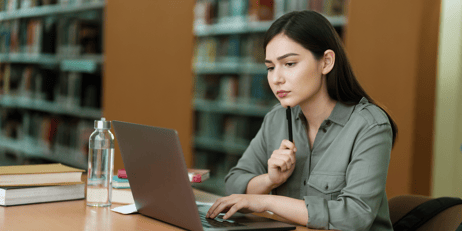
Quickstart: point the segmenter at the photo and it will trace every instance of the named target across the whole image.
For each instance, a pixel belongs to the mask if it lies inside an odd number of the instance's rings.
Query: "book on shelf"
[[[231,13],[230,6],[230,0],[221,0],[217,2],[217,22],[220,23],[229,21],[230,13]]]
[[[81,86],[80,101],[80,106],[82,107],[95,108],[101,108],[102,88],[102,79],[101,74],[81,73],[81,78],[80,82]]]
[[[28,21],[27,26],[27,43],[26,50],[21,52],[26,52],[24,53],[39,55],[42,51],[42,37],[43,25],[42,20],[34,19]],[[23,33],[22,36],[24,36]]]
[[[83,199],[85,198],[85,186],[84,182],[75,182],[71,183],[62,185],[41,186],[15,187],[8,187],[0,186],[0,205],[5,206],[19,205],[28,204],[61,201]]]
[[[44,25],[43,30],[41,35],[42,37],[42,43],[41,45],[42,53],[47,54],[54,54],[56,53],[56,49],[57,35],[58,34],[57,27],[57,19],[51,17],[44,19]]]
[[[27,9],[39,6],[41,1],[39,0],[22,0],[18,3],[20,3],[20,8],[23,9]]]
[[[225,60],[229,62],[239,62],[240,52],[240,37],[237,35],[231,35],[229,39],[229,43],[227,52]]]
[[[74,72],[69,72],[65,73],[61,73],[61,78],[63,85],[59,87],[65,89],[61,89],[61,91],[60,100],[57,102],[62,104],[63,106],[71,108],[80,107],[81,101],[81,87],[82,87],[81,83],[82,78],[80,73]]]
[[[243,63],[261,63],[263,64],[265,60],[265,56],[264,51],[261,47],[261,43],[262,45],[264,41],[264,34],[260,33],[256,34],[251,34],[244,37],[242,42],[241,49],[241,55],[243,59]]]
[[[201,112],[199,113],[198,130],[198,135],[202,137],[219,137],[222,132],[221,126],[216,126],[222,123],[223,118],[221,114],[220,114],[212,112]]]
[[[92,133],[93,133],[94,129],[94,125],[91,121],[85,120],[79,120],[78,124],[77,125],[77,144],[76,148],[85,158],[86,160],[89,150],[89,138]]]
[[[291,1],[286,1],[286,6],[285,11],[288,12],[295,11],[306,10],[308,7],[308,2],[310,1],[304,0],[289,0]]]
[[[274,0],[274,17],[277,18],[278,18],[283,15],[286,11],[287,7],[285,1],[286,0]]]
[[[268,21],[273,19],[274,7],[274,1],[272,0],[249,0],[248,12],[249,20],[252,21]]]
[[[231,0],[231,6],[230,4],[231,11],[231,15],[235,18],[245,18],[246,12],[247,12],[248,2],[247,0]]]
[[[204,76],[196,75],[194,78],[194,99],[204,99],[206,95],[207,84],[203,77]]]
[[[37,112],[27,112],[22,115],[22,125],[26,139],[27,144],[36,146],[42,150],[44,155],[51,153],[65,158],[74,156],[73,160],[83,160],[87,158],[88,150],[88,138],[94,130],[92,120],[74,118],[70,119],[65,119],[65,117],[53,115],[53,116]]]
[[[273,99],[274,99],[274,96],[269,86],[267,78],[265,75],[255,75],[252,77],[251,90],[251,99],[256,102],[254,103],[261,104],[265,104],[269,102]]]
[[[219,41],[217,38],[214,38],[213,37],[205,39],[205,62],[207,63],[211,63],[216,62],[217,53],[217,49]]]
[[[217,53],[222,51],[218,51],[219,45],[223,44],[219,44],[220,40],[214,37],[208,37],[206,38],[201,38],[197,40],[197,42],[194,47],[194,55],[195,53],[194,63],[212,63],[218,61],[217,57]],[[225,49],[220,49],[223,50]]]
[[[245,104],[249,104],[251,100],[251,92],[252,76],[249,74],[243,74],[239,76],[238,93],[238,102],[241,103]]]
[[[58,0],[42,0],[42,5],[48,5],[57,4]]]
[[[206,24],[206,19],[205,21],[206,15],[206,2],[202,1],[196,1],[196,3],[194,7],[194,24],[197,25],[201,25]]]
[[[45,185],[68,184],[73,184],[81,182],[81,178],[83,170],[75,168],[60,164],[40,164],[38,165],[26,165],[8,166],[4,166],[0,167],[0,186],[32,186]]]
[[[81,49],[82,54],[100,54],[102,51],[102,37],[101,33],[102,29],[100,24],[92,21],[83,21],[82,19],[79,23],[78,40],[79,45]]]
[[[238,81],[237,77],[231,76],[222,76],[220,79],[220,87],[218,100],[219,100],[224,103],[235,103],[237,97],[238,91]]]
[[[200,81],[203,81],[203,87],[205,91],[206,92],[201,93],[203,99],[205,99],[214,100],[218,98],[220,91],[219,93],[220,87],[220,78],[219,78],[216,76],[211,75],[207,75],[205,76],[200,76]]]
[[[248,134],[249,120],[249,119],[243,116],[229,116],[224,119],[223,140],[225,143],[238,144],[248,144],[248,141],[246,141],[246,137],[248,137],[247,132]]]
[[[215,62],[225,62],[226,60],[228,49],[228,48],[230,44],[229,37],[227,36],[223,36],[225,37],[220,37],[218,40],[218,44],[216,52],[216,58]]]
[[[324,0],[310,0],[309,3],[309,9],[315,11],[322,13],[323,11]]]
[[[345,0],[325,0],[324,3],[323,9],[323,13],[328,16],[334,16],[343,15],[344,13]]]

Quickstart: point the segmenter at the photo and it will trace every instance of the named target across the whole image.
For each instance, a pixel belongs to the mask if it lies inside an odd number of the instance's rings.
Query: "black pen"
[[[289,137],[289,141],[293,143],[292,125],[291,114],[291,110],[289,105],[286,110],[286,115],[288,122],[288,129]]]

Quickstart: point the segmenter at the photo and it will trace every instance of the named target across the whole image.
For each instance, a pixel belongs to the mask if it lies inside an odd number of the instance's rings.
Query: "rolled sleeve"
[[[328,211],[329,211],[328,205],[326,200],[315,196],[305,196],[304,199],[308,213],[309,217],[308,218],[308,222],[307,226],[311,228],[320,229],[326,229],[328,228],[329,220],[329,215]]]
[[[345,177],[346,186],[341,190],[337,200],[327,200],[323,198],[315,196],[305,196],[304,198],[308,212],[309,219],[306,227],[320,229],[361,230],[368,230],[376,218],[380,207],[386,200],[385,188],[391,149],[392,145],[392,134],[391,127],[389,123],[370,125],[359,134],[351,155],[351,161],[348,166]]]

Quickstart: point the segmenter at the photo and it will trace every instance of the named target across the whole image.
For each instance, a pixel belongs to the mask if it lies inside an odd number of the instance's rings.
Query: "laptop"
[[[195,198],[189,178],[177,131],[172,129],[149,126],[117,121],[112,121],[113,125],[127,175],[134,199],[136,208],[140,214],[186,229],[195,231],[202,230],[294,230],[296,226],[251,214],[237,213],[225,221],[219,215],[216,219],[204,218],[211,205],[196,204]]]

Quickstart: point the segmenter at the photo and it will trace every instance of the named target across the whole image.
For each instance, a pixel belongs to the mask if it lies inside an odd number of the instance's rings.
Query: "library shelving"
[[[101,106],[102,76],[104,58],[102,46],[104,9],[106,5],[105,0],[8,0],[0,2],[0,165],[10,165],[58,162],[83,169],[87,169],[88,138],[93,130],[93,120],[100,118],[102,114]]]
[[[12,6],[17,3],[18,5],[19,1],[10,0],[8,1],[4,1],[5,5],[12,8],[5,12],[0,12],[0,21],[22,18],[49,16],[63,14],[70,14],[80,12],[86,12],[90,10],[97,10],[102,9],[105,5],[105,1],[59,1],[59,3],[56,1],[49,1],[50,4],[44,5],[43,2],[48,2],[46,1],[42,1],[43,5],[35,6],[31,6],[32,2],[39,2],[41,1],[21,1],[20,3],[29,2],[27,7],[17,9],[13,9],[19,6]]]
[[[275,19],[288,12],[309,9],[322,13],[332,24],[340,35],[347,20],[343,12],[347,1],[342,0],[224,0],[198,0],[194,9],[195,15],[194,27],[195,43],[193,62],[194,80],[194,95],[192,103],[195,117],[195,129],[192,141],[194,145],[194,167],[211,169],[211,177],[208,181],[194,186],[220,195],[225,195],[224,177],[227,173],[236,163],[260,128],[263,118],[278,102],[271,91],[266,78],[267,70],[264,64],[264,54],[262,48],[264,34]]]

